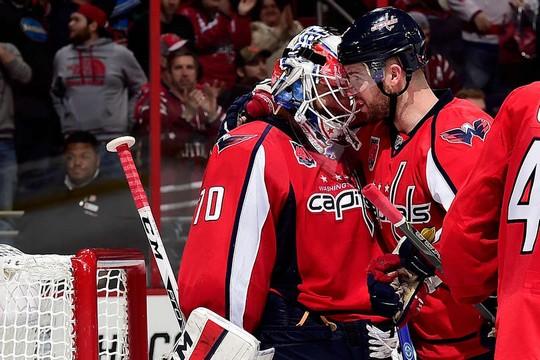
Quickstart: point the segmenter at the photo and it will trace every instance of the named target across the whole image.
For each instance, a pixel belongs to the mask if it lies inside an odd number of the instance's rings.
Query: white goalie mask
[[[349,94],[349,85],[344,67],[340,64],[337,58],[337,49],[340,42],[340,37],[331,31],[320,26],[311,26],[302,31],[290,41],[284,53],[283,57],[276,62],[272,76],[272,93],[277,104],[293,113],[295,120],[313,147],[322,154],[327,154],[327,150],[335,143],[342,145],[351,145],[354,149],[358,149],[360,144],[352,127],[357,110],[354,97]]]

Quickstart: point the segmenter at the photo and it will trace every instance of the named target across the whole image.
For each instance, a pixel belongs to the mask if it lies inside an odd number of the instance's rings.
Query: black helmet
[[[342,37],[342,41],[339,47],[339,59],[342,64],[366,63],[374,80],[378,83],[382,80],[385,61],[392,56],[398,56],[409,80],[414,71],[424,66],[427,62],[425,42],[425,37],[421,29],[414,19],[405,12],[392,7],[377,8],[357,19],[345,32]]]

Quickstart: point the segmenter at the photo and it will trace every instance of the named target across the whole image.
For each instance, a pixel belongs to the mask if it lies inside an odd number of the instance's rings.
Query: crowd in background
[[[79,248],[95,246],[146,246],[143,231],[121,231],[130,227],[137,230],[135,209],[131,204],[116,155],[106,152],[104,144],[117,136],[130,134],[137,138],[136,159],[144,176],[148,168],[149,102],[149,33],[148,0],[0,0],[0,210],[24,210],[26,215],[18,219],[6,212],[0,219],[1,242],[9,242],[28,252],[72,252]],[[161,210],[164,239],[171,258],[178,261],[196,203],[204,167],[225,111],[235,98],[251,90],[255,84],[271,75],[274,63],[290,39],[304,27],[317,23],[316,2],[303,0],[161,0],[161,89],[160,98],[162,159]],[[409,12],[427,35],[430,60],[425,72],[434,89],[450,88],[456,96],[470,99],[494,116],[506,94],[516,87],[540,78],[540,65],[537,55],[539,0],[395,0],[388,3]],[[336,1],[354,18],[378,5],[376,0]],[[322,23],[344,30],[349,24],[333,7],[324,2]],[[56,226],[66,231],[50,232]]]

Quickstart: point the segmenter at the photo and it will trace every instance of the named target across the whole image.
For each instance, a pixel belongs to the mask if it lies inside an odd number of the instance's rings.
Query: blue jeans
[[[0,139],[0,210],[12,210],[17,184],[17,165],[14,140],[12,139]],[[4,218],[0,217],[0,231],[13,230],[14,228],[12,221],[8,218]],[[5,236],[0,236],[0,243],[6,243],[11,244],[12,240]]]

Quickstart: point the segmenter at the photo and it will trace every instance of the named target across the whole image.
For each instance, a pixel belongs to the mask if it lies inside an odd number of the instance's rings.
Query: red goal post
[[[50,255],[28,255],[6,245],[0,245],[0,358],[17,360],[31,358],[44,359],[81,360],[112,359],[147,360],[146,279],[144,256],[139,251],[128,249],[87,249],[79,251],[76,256]]]

